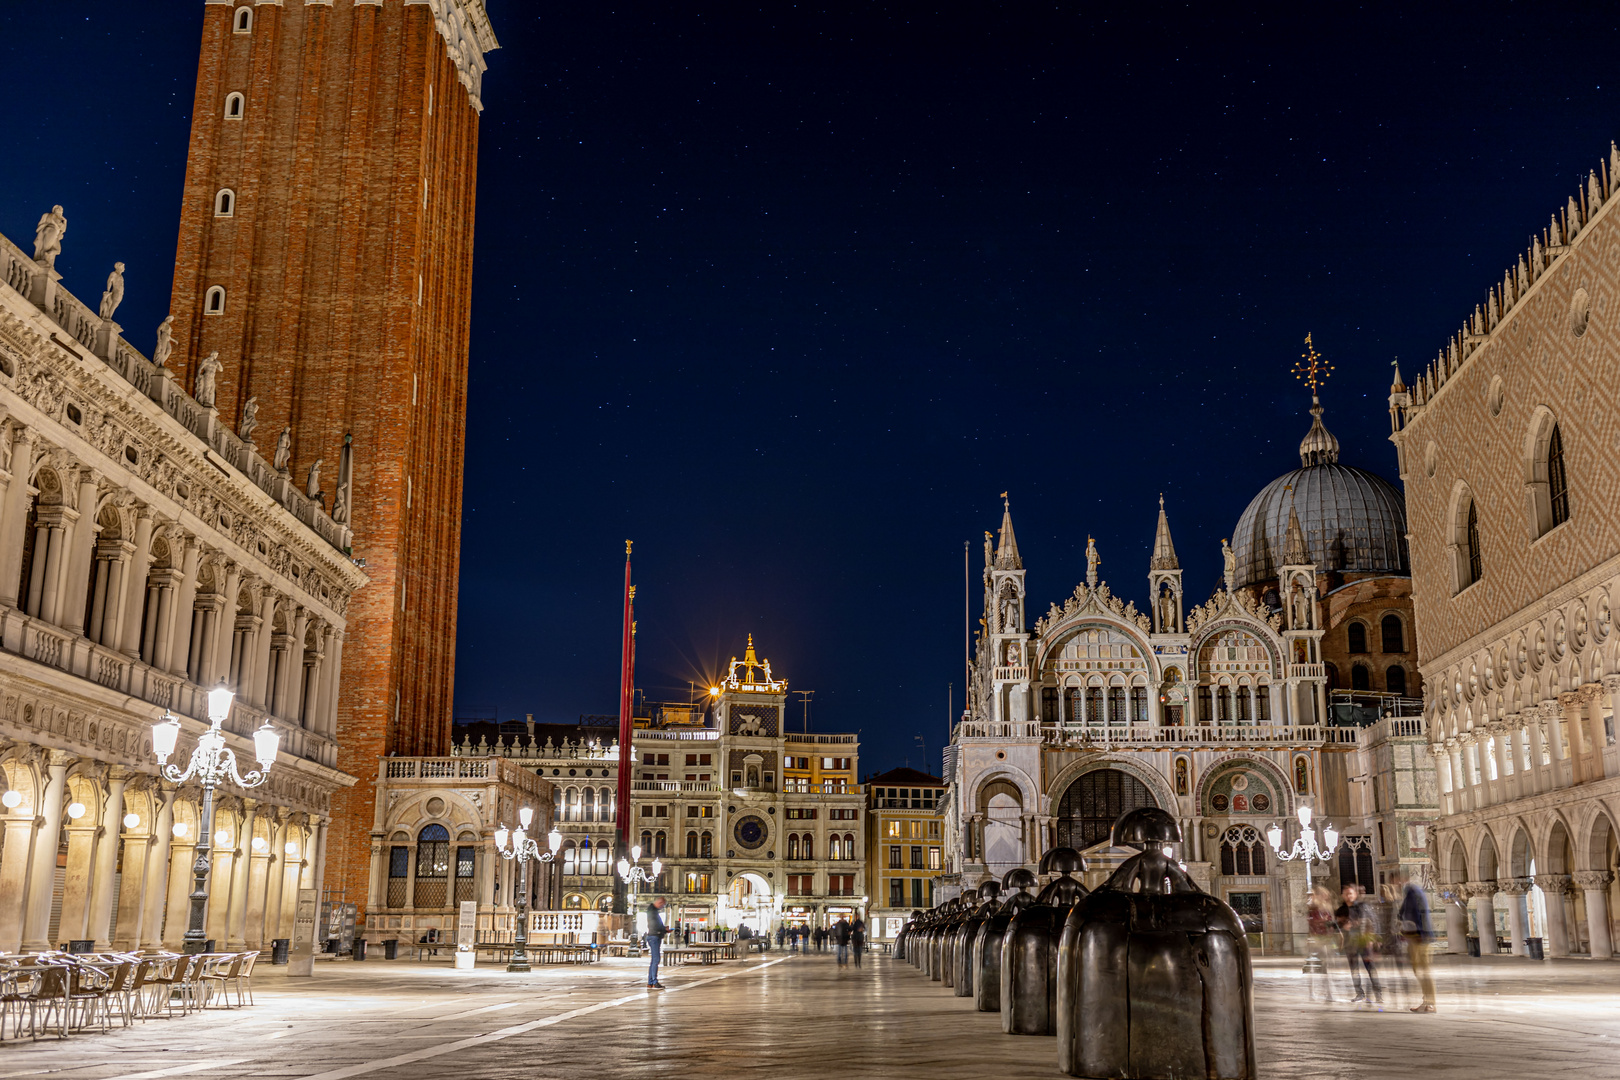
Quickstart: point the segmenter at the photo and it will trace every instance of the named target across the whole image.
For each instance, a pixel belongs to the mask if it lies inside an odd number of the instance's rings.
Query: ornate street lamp
[[[194,887],[190,897],[190,918],[183,945],[186,954],[203,953],[205,942],[204,920],[208,897],[208,879],[211,867],[210,841],[213,837],[214,788],[228,779],[245,790],[264,784],[277,757],[280,737],[268,720],[254,734],[255,757],[260,767],[244,776],[238,772],[235,753],[226,745],[221,726],[229,714],[234,697],[222,678],[218,686],[207,694],[210,728],[200,736],[185,770],[167,762],[175,750],[180,732],[180,721],[166,711],[164,720],[152,725],[153,746],[163,777],[179,785],[196,775],[205,793],[194,867]]]
[[[1296,810],[1302,833],[1287,853],[1282,850],[1283,830],[1280,824],[1274,822],[1267,831],[1268,840],[1278,861],[1303,860],[1306,877],[1306,891],[1307,904],[1313,899],[1311,868],[1314,861],[1326,862],[1333,854],[1339,839],[1338,831],[1330,824],[1324,823],[1322,830],[1324,844],[1318,845],[1315,831],[1311,826],[1313,813],[1311,807],[1302,805]],[[1312,952],[1307,958],[1303,971],[1308,974],[1320,974],[1325,972],[1325,966],[1320,956]]]
[[[617,865],[617,871],[622,880],[626,882],[631,891],[631,909],[635,909],[636,899],[639,895],[639,886],[643,883],[650,885],[656,881],[661,872],[662,866],[661,859],[655,857],[652,861],[650,873],[638,865],[642,850],[638,844],[630,848],[630,859],[619,858]],[[637,912],[638,921],[642,916]]]
[[[526,834],[533,817],[533,808],[523,807],[519,809],[520,827],[509,834],[503,823],[494,833],[498,853],[505,859],[518,861],[517,899],[518,919],[515,938],[515,951],[507,968],[508,972],[527,972],[531,970],[526,950],[527,936],[528,891],[526,877],[526,866],[529,861],[548,863],[553,861],[562,843],[563,837],[555,825],[547,836],[549,852],[541,852],[535,840]]]

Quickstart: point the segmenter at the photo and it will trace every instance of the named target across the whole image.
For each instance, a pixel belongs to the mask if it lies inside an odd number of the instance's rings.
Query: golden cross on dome
[[[1301,360],[1294,365],[1293,372],[1297,378],[1310,386],[1314,396],[1334,371],[1334,366],[1315,350],[1311,334],[1307,333],[1304,343],[1308,346],[1306,352],[1301,354]]]

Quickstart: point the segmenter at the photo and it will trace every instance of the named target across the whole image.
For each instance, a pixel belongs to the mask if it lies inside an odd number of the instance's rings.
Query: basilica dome
[[[1236,585],[1240,587],[1276,578],[1284,557],[1290,506],[1297,514],[1311,559],[1319,569],[1346,572],[1382,572],[1409,573],[1404,497],[1397,487],[1377,474],[1338,463],[1339,442],[1322,424],[1323,408],[1313,394],[1313,425],[1300,444],[1301,467],[1275,479],[1254,497],[1237,522],[1232,542],[1236,563]]]

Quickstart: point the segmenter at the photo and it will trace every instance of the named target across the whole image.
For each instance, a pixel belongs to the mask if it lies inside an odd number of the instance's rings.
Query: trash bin
[[[91,953],[94,948],[94,941],[90,939],[70,939],[67,951],[71,954],[84,954]]]
[[[328,938],[323,941],[322,949],[323,953],[335,955],[338,951],[338,941],[334,938]]]
[[[1480,949],[1480,939],[1476,936],[1471,935],[1466,937],[1467,955],[1478,958],[1481,954]]]
[[[397,958],[397,951],[399,943],[398,939],[386,939],[381,942],[384,948],[384,956],[386,960],[393,960]]]
[[[362,938],[355,938],[352,944],[352,949],[351,958],[356,961],[364,961],[366,958],[366,939]]]
[[[1527,955],[1531,958],[1539,960],[1544,959],[1544,946],[1543,939],[1539,938],[1527,938],[1525,942]]]
[[[272,941],[272,965],[287,965],[289,961],[289,952],[290,940],[285,938],[279,938]]]

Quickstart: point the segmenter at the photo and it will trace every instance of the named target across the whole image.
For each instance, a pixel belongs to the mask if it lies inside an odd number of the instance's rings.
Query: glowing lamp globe
[[[139,825],[140,819],[138,814],[133,812],[125,814],[122,820],[123,826],[127,829],[132,829]]]
[[[152,741],[154,754],[163,762],[174,753],[180,731],[180,724],[176,718],[166,712],[164,720],[154,724],[152,728]]]
[[[285,844],[284,849],[285,854],[289,856],[296,856],[298,853],[298,845],[292,841]]]
[[[1326,844],[1327,850],[1331,852],[1336,846],[1339,835],[1337,830],[1332,825],[1325,825],[1323,830],[1324,840]]]
[[[211,720],[216,723],[222,723],[228,716],[231,705],[235,695],[227,687],[223,677],[218,686],[208,693],[208,713]]]
[[[630,863],[638,863],[642,850],[639,845],[632,845],[630,852]]]
[[[559,850],[563,840],[563,836],[555,826],[548,834],[548,843],[550,851],[554,856]]]
[[[661,872],[662,863],[660,859],[655,858],[652,863],[652,872],[655,879]]]
[[[231,838],[229,832],[223,829],[216,832],[214,838],[216,846],[224,847],[229,846]]]
[[[532,822],[534,812],[532,807],[525,806],[519,809],[520,826],[524,831],[528,830]]]
[[[172,828],[172,833],[175,838],[182,839],[188,835],[189,831],[189,825],[185,822],[176,822]]]
[[[495,832],[494,837],[498,850],[504,851],[507,847],[509,835],[508,829],[502,824]]]
[[[0,795],[0,804],[9,809],[14,809],[20,805],[23,800],[21,791],[14,790],[8,790],[2,795]]]
[[[1267,837],[1270,845],[1274,851],[1280,851],[1283,839],[1283,831],[1280,824],[1274,822],[1267,830]]]
[[[254,731],[255,758],[267,772],[277,759],[280,735],[267,720],[263,725]]]
[[[1311,807],[1303,805],[1297,809],[1297,817],[1302,828],[1309,828],[1312,820],[1313,814]]]
[[[630,865],[627,861],[621,858],[617,863],[617,870],[622,879],[628,881]]]
[[[71,819],[75,821],[83,817],[86,812],[86,807],[81,803],[76,801],[67,806],[67,816]]]

